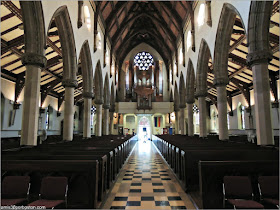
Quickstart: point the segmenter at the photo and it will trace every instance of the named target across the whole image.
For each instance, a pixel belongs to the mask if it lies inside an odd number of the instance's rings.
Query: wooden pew
[[[68,208],[73,208],[78,209],[87,208],[96,209],[97,207],[98,178],[98,160],[1,160],[2,172],[2,176],[15,175],[24,175],[22,174],[30,175],[31,179],[31,186],[36,187],[33,183],[36,182],[35,174],[39,174],[41,177],[50,175],[57,174],[68,177]]]
[[[200,194],[202,198],[203,209],[219,209],[223,208],[223,191],[222,185],[224,176],[232,175],[243,176],[250,176],[253,186],[254,195],[259,196],[257,185],[257,177],[261,175],[279,175],[279,161],[277,160],[273,161],[258,160],[254,161],[199,161],[199,178]]]
[[[199,181],[198,176],[198,162],[201,160],[209,161],[226,160],[278,160],[279,156],[278,151],[274,150],[259,150],[259,151],[244,149],[238,151],[234,149],[228,149],[221,150],[188,150],[182,151],[182,158],[181,162],[182,168],[182,175],[183,179],[182,180],[184,184],[185,190],[189,191],[196,190],[198,186]]]

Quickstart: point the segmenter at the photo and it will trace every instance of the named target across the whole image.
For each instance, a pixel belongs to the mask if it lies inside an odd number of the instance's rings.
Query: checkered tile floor
[[[187,195],[182,189],[176,179],[151,142],[145,142],[139,141],[136,146],[135,149],[127,162],[122,169],[116,183],[102,208],[107,209],[196,209],[189,199]]]

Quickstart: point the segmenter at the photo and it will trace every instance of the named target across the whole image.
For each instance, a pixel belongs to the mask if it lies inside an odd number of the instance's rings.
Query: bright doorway
[[[138,126],[138,130],[137,128],[138,134],[137,132],[138,136],[138,140],[140,141],[144,141],[151,140],[151,126],[150,119],[148,117],[144,116],[142,116],[139,121]]]

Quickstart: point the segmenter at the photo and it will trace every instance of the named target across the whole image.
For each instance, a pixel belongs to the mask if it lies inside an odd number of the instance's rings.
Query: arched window
[[[183,62],[183,51],[181,47],[179,50],[179,62],[182,66]]]
[[[98,32],[96,38],[97,38],[96,45],[97,43],[97,48],[100,49],[101,49],[102,45],[101,40],[101,36],[100,32]]]
[[[240,103],[239,102],[238,108],[238,112],[239,112],[237,116],[238,116],[238,125],[239,129],[245,129],[245,107]]]
[[[90,124],[91,130],[93,130],[94,124],[94,119],[96,111],[96,107],[94,106],[92,106],[91,109],[91,116],[90,120],[91,118]]]
[[[89,31],[91,29],[91,25],[90,12],[88,6],[84,6],[84,21],[86,24]]]
[[[188,31],[187,36],[187,51],[191,48],[192,44],[192,36],[191,38],[192,34],[191,36],[191,31]]]
[[[53,108],[49,105],[47,108],[46,113],[46,119],[45,123],[46,121],[45,126],[46,126],[45,129],[47,130],[51,129],[51,123],[52,125],[51,121],[53,120],[52,117],[53,112]]]
[[[106,51],[105,59],[106,65],[109,65],[110,61],[110,59],[109,50]]]
[[[135,57],[134,58],[134,66],[138,66],[139,68],[139,70],[148,70],[150,66],[152,66],[154,64],[154,60],[152,55],[150,53],[146,52],[142,51],[144,52],[141,52],[137,53]]]
[[[217,115],[215,111],[213,110],[211,117],[212,118],[213,126],[213,130],[217,130]]]
[[[199,110],[196,104],[194,104],[193,109],[195,120],[195,124],[198,125],[199,125]]]
[[[198,16],[197,20],[199,28],[201,26],[205,23],[205,4],[201,4],[199,8]]]
[[[230,124],[229,117],[229,113],[227,113],[227,121],[228,129],[230,129]]]

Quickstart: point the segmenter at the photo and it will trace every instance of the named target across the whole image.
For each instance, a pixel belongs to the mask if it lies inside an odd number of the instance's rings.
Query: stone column
[[[84,107],[83,124],[83,138],[90,138],[91,136],[91,129],[90,125],[91,117],[92,98],[93,94],[89,92],[87,93],[83,93],[84,99]]]
[[[181,105],[180,108],[180,116],[179,123],[179,127],[181,131],[181,135],[186,135],[185,119],[185,111],[186,105],[184,106],[185,105]]]
[[[96,107],[96,127],[95,131],[96,129],[95,135],[98,136],[102,136],[102,104],[98,104],[97,102]]]
[[[20,145],[29,145],[36,146],[37,144],[38,121],[39,113],[39,102],[40,90],[41,72],[41,68],[44,68],[46,66],[47,60],[44,56],[32,53],[25,53],[22,57],[22,62],[26,67],[25,88],[24,95],[23,110],[22,117],[21,140]]]
[[[62,83],[65,88],[65,92],[64,101],[65,101],[64,106],[64,114],[63,133],[63,140],[70,141],[74,140],[73,139],[74,118],[74,90],[77,85],[77,81],[75,80],[67,79],[69,80],[64,80]]]
[[[199,130],[200,128],[199,136],[203,138],[206,138],[207,136],[207,127],[206,120],[207,116],[206,111],[206,104],[205,95],[200,95],[198,96],[199,110]]]
[[[109,130],[111,131],[109,131],[111,135],[113,135],[114,127],[114,122],[113,124],[114,120],[114,111],[110,109],[109,110],[110,123],[110,127]]]
[[[226,86],[226,82],[222,83],[222,82],[215,84],[217,91],[217,100],[218,114],[219,132],[219,140],[228,140],[229,138],[228,134],[227,115],[227,97]]]
[[[179,126],[179,116],[180,114],[179,109],[174,109],[175,115],[175,134],[179,134],[180,127]]]
[[[109,135],[109,105],[103,105],[104,110],[103,125],[103,135]]]
[[[194,136],[194,131],[193,116],[193,103],[187,103],[188,119],[188,136]]]
[[[256,122],[257,144],[260,145],[273,145],[275,144],[273,136],[272,127],[271,109],[270,90],[268,63],[269,59],[271,59],[270,51],[266,53],[262,51],[256,52],[248,55],[247,59],[248,63],[252,66],[253,78],[254,95],[255,103],[255,118]]]

